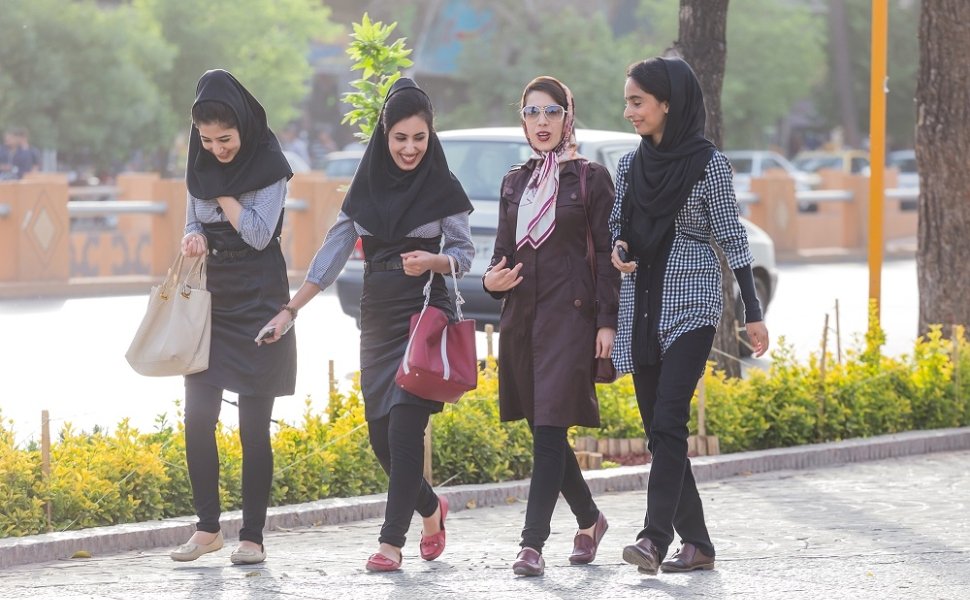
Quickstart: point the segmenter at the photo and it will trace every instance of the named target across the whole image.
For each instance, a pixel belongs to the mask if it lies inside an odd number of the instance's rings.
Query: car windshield
[[[842,169],[842,158],[837,156],[815,156],[813,157],[806,157],[795,161],[795,166],[800,170],[810,172],[814,172],[823,169]]]
[[[456,176],[470,198],[477,200],[499,200],[502,179],[513,165],[525,162],[532,153],[531,149],[525,142],[473,140],[458,140],[440,139],[441,143],[451,170]]]

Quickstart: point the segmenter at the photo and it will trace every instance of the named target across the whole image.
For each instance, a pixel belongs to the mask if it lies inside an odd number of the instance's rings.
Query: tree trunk
[[[842,124],[844,141],[850,148],[862,148],[857,107],[853,92],[852,56],[849,47],[849,25],[846,17],[845,0],[829,0],[829,19],[830,52],[833,62],[833,82],[838,98]]]
[[[719,148],[722,144],[721,93],[726,62],[726,36],[728,0],[681,0],[679,18],[679,39],[673,44],[673,50],[687,61],[695,71],[701,86],[705,101],[706,119],[705,133]],[[721,250],[714,244],[721,264],[724,307],[714,344],[714,348],[732,357],[739,357],[739,344],[736,333],[736,321],[734,277]],[[718,367],[731,377],[740,377],[740,362],[716,352],[714,356]]]
[[[923,0],[919,28],[920,61],[916,95],[917,122],[916,133],[916,155],[920,181],[917,265],[920,310],[919,333],[924,334],[931,324],[942,324],[948,336],[953,324],[970,325],[970,201],[970,170],[967,166],[970,153],[970,68],[970,3],[965,0]]]

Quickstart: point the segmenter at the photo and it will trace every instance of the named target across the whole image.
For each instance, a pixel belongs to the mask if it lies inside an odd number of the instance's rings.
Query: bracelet
[[[291,316],[291,320],[295,320],[299,310],[286,304],[280,305],[280,311],[285,311],[289,312]]]

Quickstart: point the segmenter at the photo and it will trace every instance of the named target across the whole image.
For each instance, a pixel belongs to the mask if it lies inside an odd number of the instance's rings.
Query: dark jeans
[[[186,382],[185,425],[186,456],[195,509],[199,519],[197,530],[213,533],[220,531],[219,519],[221,512],[219,496],[219,459],[215,436],[215,430],[222,404],[223,390],[209,385]],[[262,544],[263,534],[273,475],[273,459],[269,426],[275,397],[256,397],[241,395],[239,399],[239,430],[243,452],[242,475],[243,524],[238,539]]]
[[[567,440],[567,428],[544,426],[532,427],[534,446],[534,461],[524,526],[520,546],[533,548],[541,553],[545,542],[550,534],[550,525],[555,506],[561,491],[576,519],[580,530],[594,525],[600,513],[582,474],[574,453]]]
[[[389,484],[385,514],[385,521],[378,541],[400,548],[404,546],[408,529],[415,509],[423,517],[430,517],[438,507],[438,499],[431,486],[423,477],[424,453],[424,433],[430,417],[430,409],[413,405],[397,405],[392,408],[387,416],[367,423],[372,448],[380,464],[389,477]]]
[[[693,544],[706,555],[714,556],[714,550],[704,519],[703,510],[687,454],[688,423],[690,416],[690,404],[697,382],[702,374],[713,343],[715,332],[714,327],[708,326],[692,330],[678,337],[664,355],[660,365],[641,366],[633,378],[639,410],[648,436],[652,459],[647,492],[647,509],[643,529],[636,538],[649,538],[660,552],[662,559],[673,540],[675,529],[683,541]]]

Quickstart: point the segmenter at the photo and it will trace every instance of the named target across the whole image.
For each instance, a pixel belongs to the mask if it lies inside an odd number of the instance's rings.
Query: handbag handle
[[[456,259],[450,255],[445,254],[446,258],[448,259],[451,273],[451,277],[455,294],[455,305],[458,322],[464,320],[461,307],[465,302],[459,291],[456,272]],[[432,285],[435,273],[433,270],[429,269],[429,277],[428,281],[425,285],[423,291],[425,297],[423,309],[429,305]]]
[[[171,292],[178,288],[183,297],[190,297],[192,288],[205,290],[207,282],[206,255],[195,257],[193,261],[182,278],[182,271],[184,263],[184,256],[180,251],[175,261],[168,271],[165,279],[159,289],[159,295],[163,300],[167,300]],[[196,274],[199,285],[194,288],[188,282]]]

